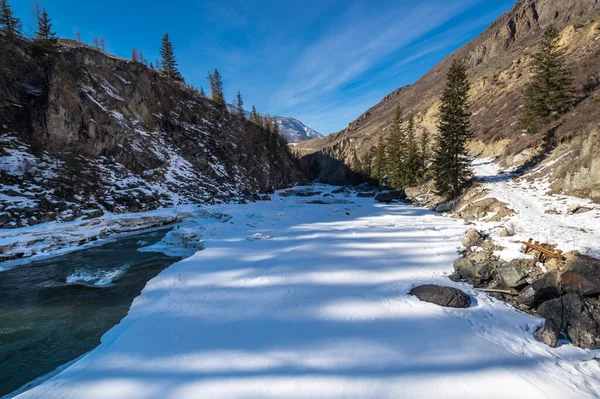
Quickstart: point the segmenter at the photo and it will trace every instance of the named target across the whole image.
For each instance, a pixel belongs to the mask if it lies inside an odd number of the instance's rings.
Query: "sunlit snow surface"
[[[565,344],[554,350],[537,341],[532,333],[542,320],[522,313],[467,286],[448,280],[460,238],[467,227],[461,222],[406,205],[377,205],[372,199],[337,196],[352,203],[308,204],[303,198],[274,196],[271,202],[209,207],[230,216],[189,221],[201,227],[205,249],[170,267],[150,282],[133,304],[129,315],[103,337],[101,346],[43,384],[23,394],[19,398],[460,398],[589,398],[600,394],[600,368],[594,353]],[[407,293],[411,287],[424,282],[456,286],[473,295],[474,305],[468,309],[447,309],[421,302]]]
[[[492,159],[479,159],[474,162],[473,169],[475,176],[484,181],[482,186],[490,191],[490,196],[508,204],[515,212],[515,216],[501,223],[477,223],[479,228],[487,230],[491,233],[493,239],[507,249],[498,254],[508,260],[523,256],[520,252],[522,241],[527,241],[530,237],[536,241],[557,244],[559,249],[565,252],[575,250],[600,258],[600,206],[587,199],[578,198],[561,195],[550,195],[550,182],[546,179],[528,179],[529,174],[534,174],[541,169],[550,167],[552,163],[547,163],[522,177],[513,179],[510,173],[502,174],[498,165],[493,163]],[[571,204],[577,204],[592,209],[586,213],[567,215],[567,210]],[[516,234],[511,237],[498,237],[498,226],[507,226]]]

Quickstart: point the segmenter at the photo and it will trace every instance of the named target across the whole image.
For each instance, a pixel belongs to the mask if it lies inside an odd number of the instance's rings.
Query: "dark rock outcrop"
[[[100,206],[112,212],[135,212],[181,203],[206,203],[257,199],[243,195],[244,190],[251,192],[271,192],[303,180],[287,145],[281,136],[274,136],[242,117],[219,108],[191,88],[139,63],[114,57],[80,43],[62,39],[55,48],[41,51],[30,41],[0,35],[0,121],[0,194],[5,194],[0,202],[0,214],[8,213],[16,227],[51,219],[70,218],[65,212],[71,211],[75,217]],[[38,203],[34,210],[26,210],[20,204]],[[2,164],[9,159],[14,167],[6,168]]]
[[[423,301],[433,303],[444,307],[465,308],[471,306],[471,299],[469,295],[458,289],[452,287],[433,285],[422,285],[412,289],[409,295],[413,295]]]
[[[396,190],[392,191],[389,191],[383,192],[375,196],[374,199],[379,202],[388,203],[390,203],[396,201],[402,201],[406,199],[406,195],[404,191],[405,190]]]
[[[600,349],[600,308],[597,299],[586,298],[572,292],[566,294],[559,298],[550,300],[542,303],[538,309],[538,313],[547,320],[546,321],[538,337],[548,331],[556,331],[564,333],[571,340],[574,345],[584,348],[591,349]]]

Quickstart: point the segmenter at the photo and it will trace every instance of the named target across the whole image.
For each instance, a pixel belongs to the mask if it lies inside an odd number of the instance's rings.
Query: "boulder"
[[[394,201],[401,201],[405,199],[406,199],[406,195],[404,191],[405,190],[395,190],[393,191],[389,191],[383,192],[379,194],[374,197],[376,201],[386,203],[390,203]]]
[[[503,264],[497,270],[500,281],[506,288],[514,288],[522,286],[526,284],[528,279],[534,271],[535,263],[530,260],[513,260]]]
[[[445,202],[447,203],[442,203],[436,206],[435,211],[435,212],[440,213],[446,213],[452,211],[453,207],[453,204],[449,202]]]
[[[561,293],[557,285],[556,276],[550,272],[526,287],[521,291],[516,299],[518,303],[533,309],[545,301],[560,297]]]
[[[460,257],[454,263],[454,270],[461,278],[470,282],[476,286],[480,285],[482,281],[488,281],[493,275],[500,262],[494,260],[490,260],[482,262],[474,262],[470,259],[465,257]]]
[[[561,286],[565,292],[574,292],[585,296],[600,295],[600,260],[575,252],[568,252],[565,256],[562,267],[564,271],[560,277]]]
[[[575,204],[571,204],[567,209],[567,215],[571,215],[576,213],[580,208],[581,207],[579,203],[573,203]]]
[[[410,291],[410,295],[413,295],[423,301],[433,303],[444,307],[461,308],[468,308],[471,304],[471,299],[469,295],[458,289],[450,287],[434,285],[423,285],[414,288]]]
[[[501,237],[510,237],[514,235],[514,233],[513,233],[505,227],[502,227],[499,231],[498,235]]]
[[[375,197],[376,193],[374,192],[361,192],[357,193],[356,197],[363,198],[370,198]]]
[[[597,299],[585,298],[574,292],[570,292],[561,297],[547,301],[541,304],[538,309],[538,314],[545,318],[547,323],[554,323],[559,332],[565,333],[574,345],[587,349],[600,349],[600,311]]]
[[[473,228],[470,228],[465,234],[461,241],[462,244],[465,248],[469,248],[473,246],[478,246],[480,245],[483,238],[482,234],[477,230]]]
[[[551,320],[547,320],[536,332],[536,337],[542,342],[551,347],[556,347],[561,336],[561,332],[558,326]]]

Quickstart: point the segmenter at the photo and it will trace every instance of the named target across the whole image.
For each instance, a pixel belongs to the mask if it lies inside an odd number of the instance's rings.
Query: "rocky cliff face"
[[[327,137],[299,144],[295,149],[304,154],[325,150],[339,159],[349,161],[353,151],[363,155],[374,146],[381,135],[387,136],[398,103],[407,113],[414,112],[419,126],[435,134],[440,97],[448,68],[454,58],[466,59],[472,87],[470,94],[473,114],[473,155],[499,155],[506,166],[520,166],[532,161],[552,161],[561,157],[560,161],[545,169],[545,174],[552,183],[554,191],[600,199],[600,145],[597,138],[600,127],[600,94],[598,87],[587,83],[600,81],[600,0],[519,0],[511,11],[502,16],[478,37],[445,59],[414,84],[395,90],[340,132]],[[561,44],[566,49],[574,77],[574,85],[580,97],[577,107],[554,125],[548,126],[538,135],[524,136],[517,126],[519,109],[522,104],[521,89],[527,80],[533,52],[544,29],[551,24],[561,31]]]
[[[302,179],[282,137],[269,134],[245,119],[218,109],[210,102],[182,84],[171,80],[141,64],[110,56],[78,43],[63,40],[53,51],[44,51],[26,41],[12,40],[0,35],[0,227],[16,227],[57,218],[67,220],[83,214],[95,215],[105,211],[120,212],[144,210],[186,202],[197,203],[243,199],[258,191],[264,192],[288,186]]]

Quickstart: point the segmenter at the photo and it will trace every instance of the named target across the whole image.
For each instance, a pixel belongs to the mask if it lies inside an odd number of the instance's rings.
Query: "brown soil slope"
[[[474,139],[473,146],[474,154],[489,156],[499,154],[505,164],[519,165],[535,159],[551,160],[563,155],[560,161],[546,170],[552,177],[554,191],[600,199],[600,140],[598,134],[600,123],[600,94],[598,88],[586,91],[584,87],[590,78],[600,77],[600,0],[519,0],[510,12],[503,15],[479,36],[446,58],[414,84],[395,90],[349,125],[346,129],[327,137],[302,143],[295,148],[302,154],[322,151],[331,156],[348,161],[353,151],[363,155],[374,146],[380,135],[387,135],[397,104],[408,113],[413,112],[419,125],[435,134],[438,114],[439,98],[449,66],[454,58],[465,58],[472,86],[471,95]],[[574,77],[574,85],[580,98],[577,107],[553,126],[548,126],[537,136],[524,136],[518,127],[519,109],[523,102],[521,91],[528,78],[531,56],[544,29],[551,24],[561,31],[561,44],[566,49]],[[542,137],[551,137],[546,147],[542,148]],[[544,151],[544,157],[538,157]]]

